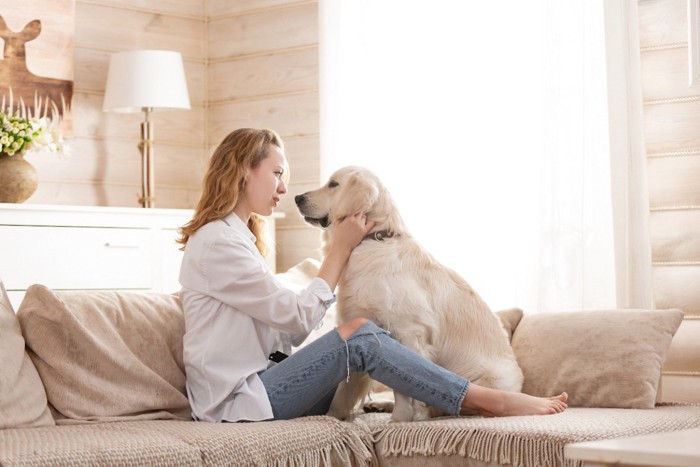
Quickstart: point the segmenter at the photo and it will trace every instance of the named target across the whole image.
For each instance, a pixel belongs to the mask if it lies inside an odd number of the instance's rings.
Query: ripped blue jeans
[[[388,332],[369,321],[355,332],[347,341],[343,341],[335,329],[296,352],[288,358],[259,374],[267,392],[275,419],[289,419],[302,416],[327,414],[338,384],[347,378],[349,372],[366,372],[374,379],[408,396],[440,409],[449,414],[458,414],[461,403],[467,392],[469,381],[429,361],[389,336]]]

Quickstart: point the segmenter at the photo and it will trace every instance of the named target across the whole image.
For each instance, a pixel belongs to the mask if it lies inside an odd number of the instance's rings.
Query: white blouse
[[[298,295],[282,286],[269,269],[266,262],[255,246],[255,237],[244,223],[234,212],[223,219],[211,222],[201,227],[189,238],[184,254],[179,277],[185,321],[184,358],[187,380],[186,386],[193,417],[197,420],[214,422],[247,420],[252,421],[271,419],[273,415],[266,391],[257,374],[268,367],[270,354],[277,350],[290,351],[290,344],[298,346],[318,324],[335,298],[327,283],[319,278],[313,279],[307,288]]]

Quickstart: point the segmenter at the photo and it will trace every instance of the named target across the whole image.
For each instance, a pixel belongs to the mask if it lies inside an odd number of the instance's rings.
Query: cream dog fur
[[[366,238],[353,251],[338,284],[337,316],[339,325],[356,317],[366,317],[390,332],[393,337],[423,356],[479,385],[514,392],[521,392],[523,376],[512,351],[508,337],[499,319],[466,281],[453,271],[435,260],[409,233],[392,198],[377,176],[368,170],[360,167],[345,167],[335,172],[323,187],[295,196],[296,204],[307,222],[324,229],[324,249],[332,239],[335,222],[347,216],[361,213],[376,224],[371,231],[381,238]],[[359,408],[368,392],[371,380],[365,375],[352,373],[349,382],[341,384],[332,403],[330,414],[343,420]],[[437,410],[396,392],[392,419],[396,421],[423,420],[439,414]]]

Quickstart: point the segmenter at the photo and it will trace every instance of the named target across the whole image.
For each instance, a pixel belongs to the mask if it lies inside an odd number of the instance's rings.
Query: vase
[[[16,153],[11,156],[5,153],[0,153],[0,202],[5,203],[22,203],[34,193],[38,185],[38,178],[36,169],[32,164],[25,160],[22,154]]]

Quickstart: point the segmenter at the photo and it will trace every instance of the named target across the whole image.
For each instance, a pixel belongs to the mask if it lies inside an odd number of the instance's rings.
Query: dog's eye
[[[328,185],[329,188],[335,188],[340,185],[339,184],[339,183],[335,181],[330,181]]]

